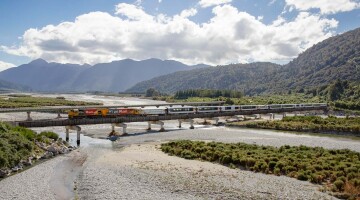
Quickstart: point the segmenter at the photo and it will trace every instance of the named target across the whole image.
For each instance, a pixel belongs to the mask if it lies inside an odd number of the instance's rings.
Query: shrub
[[[274,170],[275,167],[277,163],[274,161],[270,161],[268,165],[270,170]]]
[[[335,187],[336,191],[340,191],[343,190],[344,186],[344,182],[341,180],[336,180],[334,183],[334,189]]]
[[[302,171],[298,173],[298,175],[297,179],[300,180],[307,181],[308,179],[308,178],[304,171]]]
[[[57,134],[53,132],[42,132],[36,136],[39,137],[37,138],[44,136],[46,137],[54,140],[57,141],[59,137],[58,134]]]

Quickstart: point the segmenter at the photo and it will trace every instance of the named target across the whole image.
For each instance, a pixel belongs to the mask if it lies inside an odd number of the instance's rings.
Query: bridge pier
[[[79,147],[80,143],[80,135],[81,127],[79,126],[68,126],[64,127],[66,128],[66,136],[68,141],[69,131],[70,130],[76,130],[77,132],[77,144]]]
[[[151,128],[151,124],[156,124],[160,125],[160,129],[159,132],[164,132],[165,131],[164,126],[164,122],[162,121],[149,121],[148,124],[148,128],[147,129],[148,131],[153,130]]]
[[[220,118],[216,117],[212,119],[215,120],[215,126],[218,126]]]
[[[112,128],[112,133],[115,133],[115,126],[120,127],[124,128],[123,129],[123,134],[121,135],[127,135],[128,134],[127,131],[127,124],[123,123],[113,123],[111,124]]]
[[[69,130],[70,129],[66,128],[66,140],[68,143],[69,139]]]
[[[269,113],[270,117],[269,119],[272,120],[276,119],[275,118],[275,113]]]
[[[29,111],[25,112],[27,113],[27,121],[32,121],[32,119],[30,115],[32,113]]]
[[[192,124],[194,124],[194,120],[193,119],[189,119],[190,125],[190,129],[194,129],[194,125]]]

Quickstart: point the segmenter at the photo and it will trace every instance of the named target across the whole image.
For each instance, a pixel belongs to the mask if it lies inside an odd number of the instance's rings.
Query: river
[[[218,127],[207,125],[196,125],[194,130],[189,130],[189,124],[184,123],[182,128],[177,128],[177,121],[165,121],[165,132],[158,132],[159,127],[154,125],[152,131],[146,131],[147,123],[128,123],[128,136],[122,137],[114,143],[104,139],[112,129],[109,124],[82,126],[81,145],[79,149],[67,155],[54,158],[23,172],[10,177],[0,182],[0,193],[3,199],[32,199],[36,198],[51,199],[169,199],[294,199],[333,199],[329,195],[319,192],[319,186],[286,177],[280,177],[233,169],[211,163],[189,160],[168,156],[157,149],[160,143],[171,140],[182,139],[230,142],[241,142],[264,145],[281,146],[286,144],[293,145],[321,146],[325,148],[336,149],[346,148],[360,152],[360,141],[347,138],[331,137],[302,134],[296,134],[277,131]],[[146,99],[99,96],[83,94],[42,94],[39,96],[48,96],[53,97],[62,96],[69,100],[101,102],[105,105],[120,105],[166,103]],[[38,132],[45,130],[53,131],[64,137],[65,127],[60,127],[34,128]],[[21,119],[26,117],[25,113],[0,114],[0,119]],[[56,117],[56,114],[34,113],[31,115],[36,119],[52,117]],[[70,132],[70,143],[76,145],[76,132]],[[120,127],[116,130],[121,132]]]

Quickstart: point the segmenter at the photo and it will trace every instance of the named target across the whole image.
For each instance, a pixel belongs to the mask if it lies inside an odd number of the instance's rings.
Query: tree
[[[146,97],[150,97],[159,96],[160,95],[159,91],[158,91],[153,88],[150,88],[146,90],[146,94],[145,95]]]

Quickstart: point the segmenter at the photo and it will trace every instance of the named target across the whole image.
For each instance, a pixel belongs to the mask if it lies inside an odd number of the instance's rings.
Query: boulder
[[[25,166],[31,166],[32,165],[32,161],[33,157],[30,157],[26,160],[21,161],[21,163]]]
[[[10,174],[9,170],[5,169],[0,169],[0,178],[4,178],[8,176]]]
[[[52,152],[48,151],[46,151],[41,157],[41,159],[47,159],[53,157],[54,155]]]
[[[55,155],[57,155],[59,152],[59,148],[57,146],[53,145],[52,145],[48,147],[47,148],[46,150],[53,153]]]

